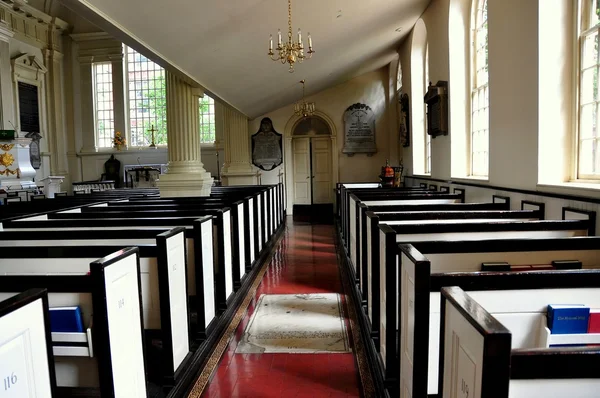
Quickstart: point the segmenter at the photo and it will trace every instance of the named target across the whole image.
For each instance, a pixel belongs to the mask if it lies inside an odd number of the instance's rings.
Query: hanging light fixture
[[[294,64],[297,62],[302,63],[304,59],[310,59],[314,51],[312,47],[312,41],[310,33],[308,33],[308,48],[307,55],[304,54],[304,46],[302,40],[301,30],[298,28],[298,38],[297,42],[294,42],[292,34],[291,0],[288,0],[288,41],[282,44],[282,39],[281,30],[278,30],[278,42],[276,50],[279,52],[277,56],[273,51],[273,38],[270,34],[269,45],[269,50],[268,54],[273,61],[280,61],[282,64],[289,63],[289,72],[294,73]]]
[[[304,79],[299,82],[302,84],[303,89],[302,97],[302,101],[295,103],[294,107],[294,111],[296,115],[304,117],[312,116],[315,110],[315,104],[312,102],[306,102],[304,98],[305,88],[305,81]]]

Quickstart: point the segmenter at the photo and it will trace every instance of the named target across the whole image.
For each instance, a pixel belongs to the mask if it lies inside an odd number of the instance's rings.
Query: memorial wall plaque
[[[375,115],[372,109],[368,105],[357,103],[347,108],[344,114],[344,126],[345,134],[344,147],[342,152],[351,156],[357,153],[364,153],[371,155],[377,152],[375,140]]]
[[[254,165],[265,171],[269,171],[282,164],[283,160],[282,141],[282,135],[276,132],[273,128],[272,122],[270,118],[263,118],[261,121],[261,126],[258,132],[252,135],[252,161]]]

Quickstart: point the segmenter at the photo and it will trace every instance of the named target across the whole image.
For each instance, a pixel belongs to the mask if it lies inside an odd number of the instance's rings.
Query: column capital
[[[58,61],[63,59],[64,58],[64,54],[54,49],[44,49],[43,52],[44,57],[54,59]]]
[[[204,96],[204,90],[198,87],[192,87],[192,94],[194,97],[203,98]]]
[[[91,65],[94,61],[94,56],[80,56],[77,58],[79,63],[82,65]]]
[[[14,37],[14,32],[12,31],[7,23],[3,21],[0,21],[0,41],[3,41],[8,42],[10,38]]]

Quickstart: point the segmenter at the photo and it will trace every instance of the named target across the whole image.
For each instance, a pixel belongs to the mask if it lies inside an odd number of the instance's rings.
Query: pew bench
[[[162,368],[160,374],[163,385],[172,385],[191,357],[190,322],[187,293],[187,280],[184,231],[182,227],[157,235],[154,244],[138,244],[136,256],[140,274],[141,297],[144,325],[144,329],[149,339],[160,341],[162,345],[161,349],[157,350]],[[26,276],[39,277],[42,284],[44,277],[49,276],[85,274],[89,271],[89,264],[97,258],[119,251],[124,245],[104,246],[89,245],[83,242],[84,246],[60,246],[58,240],[51,246],[41,246],[35,241],[29,241],[27,246],[15,246],[8,240],[8,246],[3,247],[0,256],[0,279],[15,276]],[[89,317],[85,323],[89,325]]]
[[[19,292],[34,288],[45,288],[48,292],[48,307],[63,306],[79,306],[83,309],[84,321],[88,326],[93,312],[92,340],[93,350],[88,357],[62,357],[54,355],[54,363],[56,371],[56,381],[59,392],[62,387],[94,388],[99,389],[102,396],[143,398],[147,397],[143,340],[143,324],[138,248],[126,248],[88,264],[89,272],[78,272],[67,275],[5,275],[0,277],[0,300],[12,297]],[[60,343],[51,337],[53,348]],[[0,334],[6,330],[1,327]]]
[[[454,241],[463,240],[477,240],[511,238],[539,238],[584,236],[588,235],[589,225],[588,220],[562,220],[558,221],[535,221],[507,222],[501,221],[464,224],[460,223],[415,224],[401,225],[379,225],[380,242],[379,249],[379,274],[378,293],[375,280],[371,285],[372,289],[372,305],[376,306],[377,297],[379,301],[379,321],[374,317],[371,324],[379,322],[379,346],[382,364],[387,379],[395,379],[397,374],[397,360],[396,349],[389,350],[388,342],[395,347],[398,320],[397,315],[398,291],[403,288],[398,286],[398,276],[397,243],[408,243],[438,240]],[[392,326],[386,327],[386,323]],[[377,312],[375,307],[373,313]]]
[[[542,286],[533,289],[514,291],[510,290],[496,291],[466,292],[459,287],[444,287],[441,292],[442,329],[440,335],[440,397],[468,396],[473,397],[524,398],[550,398],[567,397],[588,398],[597,397],[600,386],[600,346],[576,347],[548,347],[550,345],[568,340],[600,344],[600,334],[584,335],[572,335],[550,334],[546,324],[546,308],[549,303],[580,303],[593,308],[600,308],[600,287],[596,284],[582,283],[581,287],[569,288]]]
[[[399,254],[397,258],[398,270],[398,291],[397,317],[399,324],[398,338],[385,349],[390,350],[392,346],[399,347],[400,385],[401,391],[407,390],[417,394],[420,390],[430,394],[438,394],[438,357],[440,348],[439,331],[443,321],[440,317],[440,291],[445,286],[457,286],[469,291],[520,289],[537,289],[537,286],[562,287],[584,286],[600,278],[600,237],[583,237],[578,238],[528,239],[504,239],[467,242],[425,242],[409,244],[398,244]],[[583,265],[583,270],[538,270],[505,272],[479,271],[482,262],[505,261],[514,264],[549,264],[555,260],[579,260]],[[423,249],[427,254],[421,253],[416,247]]]

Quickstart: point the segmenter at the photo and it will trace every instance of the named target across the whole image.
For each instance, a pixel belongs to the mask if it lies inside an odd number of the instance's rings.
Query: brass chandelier
[[[302,101],[295,103],[294,108],[294,113],[299,116],[305,117],[312,116],[315,110],[315,104],[312,102],[306,102],[304,98],[304,93],[305,81],[304,79],[300,81],[303,88]]]
[[[314,51],[312,47],[312,41],[310,33],[308,33],[308,48],[307,55],[304,54],[304,47],[302,40],[301,30],[298,28],[298,38],[297,42],[293,42],[292,29],[291,0],[288,0],[288,40],[286,43],[282,43],[281,30],[278,30],[278,42],[276,50],[279,52],[277,56],[273,51],[273,38],[270,34],[269,46],[269,50],[268,54],[273,61],[280,61],[282,64],[289,63],[289,72],[294,73],[294,65],[296,62],[301,63],[306,59],[310,59]]]

